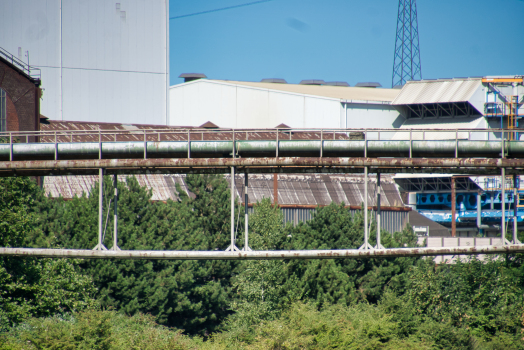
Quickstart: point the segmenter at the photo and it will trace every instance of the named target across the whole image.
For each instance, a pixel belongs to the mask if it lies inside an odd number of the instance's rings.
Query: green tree
[[[0,257],[0,329],[20,322],[29,317],[36,316],[47,316],[59,313],[81,310],[95,306],[94,294],[95,288],[90,278],[82,275],[74,261],[10,257]],[[0,239],[2,246],[21,247],[27,244],[27,237],[33,235],[36,216],[30,211],[34,204],[34,199],[41,196],[40,190],[31,179],[24,177],[0,178]]]
[[[229,313],[229,300],[230,278],[237,263],[226,261],[109,260],[88,260],[81,265],[92,277],[99,291],[97,298],[103,307],[112,307],[132,315],[138,312],[151,313],[159,323],[184,329],[190,333],[208,333],[214,330]],[[189,190],[195,195],[191,197],[182,195],[179,202],[169,201],[165,203],[151,201],[151,192],[140,186],[134,177],[127,177],[126,182],[118,182],[119,198],[118,204],[119,226],[118,239],[120,248],[127,250],[225,250],[229,244],[229,189],[223,177],[215,175],[187,175],[186,180]],[[33,238],[33,244],[44,244],[52,246],[89,249],[96,245],[98,234],[98,184],[94,185],[90,194],[68,201],[43,198],[35,210],[40,217],[38,232]],[[109,177],[104,177],[104,187],[105,219],[113,191],[113,183]],[[104,243],[107,247],[112,246],[113,218],[109,215]]]

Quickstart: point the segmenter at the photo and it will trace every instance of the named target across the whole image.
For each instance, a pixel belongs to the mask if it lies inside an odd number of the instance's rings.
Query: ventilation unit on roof
[[[338,81],[334,81],[332,82],[326,82],[325,85],[332,86],[338,86],[347,87],[351,86],[346,82]]]
[[[219,126],[215,124],[210,121],[208,121],[205,123],[198,127],[200,128],[213,129],[219,128]]]
[[[312,79],[308,80],[303,80],[299,83],[302,85],[325,85],[325,81],[323,80],[315,79]]]
[[[275,78],[264,78],[266,79],[262,79],[261,82],[266,83],[274,83],[287,84],[287,81],[285,79]]]
[[[380,83],[376,82],[360,82],[355,85],[357,87],[362,87],[373,88],[382,87],[382,85]]]
[[[179,75],[179,78],[184,78],[184,82],[188,82],[200,79],[206,78],[208,77],[204,74],[200,73],[183,73]]]

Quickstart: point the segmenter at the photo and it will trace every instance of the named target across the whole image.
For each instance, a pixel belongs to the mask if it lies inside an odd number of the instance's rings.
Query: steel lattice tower
[[[404,85],[409,80],[418,80],[422,79],[421,70],[421,65],[419,43],[418,26],[416,0],[399,0],[394,60],[393,68],[392,87],[399,85]]]

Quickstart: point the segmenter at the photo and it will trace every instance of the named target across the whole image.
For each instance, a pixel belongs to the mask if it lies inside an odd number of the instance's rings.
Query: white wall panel
[[[304,110],[305,110],[303,125],[300,127],[309,128],[340,128],[340,107],[341,109],[340,101],[334,100],[329,100],[312,97],[306,97]]]
[[[304,111],[304,96],[290,94],[286,94],[275,91],[271,91],[270,94],[269,113],[267,127],[272,128],[283,123],[291,127],[299,128],[303,125]]]
[[[347,103],[347,128],[399,128],[400,126],[405,120],[394,107],[387,105]],[[394,133],[381,133],[381,139],[387,139],[392,137]]]
[[[168,64],[167,59],[168,37],[168,0],[118,0],[114,1],[98,0],[83,1],[79,0],[1,0],[0,5],[0,46],[18,57],[18,46],[23,50],[22,59],[26,62],[25,51],[29,51],[30,64],[41,68],[44,98],[41,104],[41,113],[52,119],[85,121],[160,124],[166,124],[167,110]],[[63,101],[60,95],[61,87],[63,91]]]
[[[269,91],[267,90],[254,89],[237,86],[237,110],[235,127],[240,128],[267,128],[269,120]]]

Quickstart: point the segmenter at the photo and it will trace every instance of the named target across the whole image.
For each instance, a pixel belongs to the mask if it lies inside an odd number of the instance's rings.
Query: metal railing
[[[38,68],[29,65],[13,55],[4,49],[0,47],[0,56],[9,62],[18,69],[27,75],[36,80],[41,80],[41,70]]]

